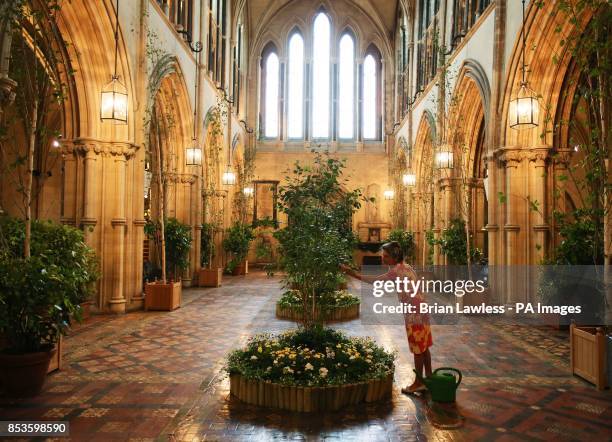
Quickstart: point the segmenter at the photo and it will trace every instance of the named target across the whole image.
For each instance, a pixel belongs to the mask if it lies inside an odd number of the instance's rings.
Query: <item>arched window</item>
[[[289,139],[302,139],[304,135],[304,42],[302,36],[296,31],[291,37],[289,41],[288,83],[288,98],[287,121],[287,135]]]
[[[355,45],[353,37],[347,33],[342,36],[339,45],[339,67],[338,90],[338,137],[341,139],[354,139],[355,105],[354,107],[355,100]]]
[[[261,77],[262,91],[262,104],[261,113],[263,132],[264,138],[278,138],[279,134],[279,100],[280,72],[279,59],[274,46],[267,46],[262,55],[262,73]]]
[[[330,84],[330,39],[331,35],[330,22],[328,17],[324,12],[320,12],[317,16],[314,22],[313,37],[313,78],[312,85],[313,89],[312,102],[312,135],[314,139],[329,138],[330,134],[330,109],[331,105]]]
[[[364,140],[379,140],[381,131],[381,59],[380,52],[371,45],[364,60],[363,69],[362,112],[362,134]]]

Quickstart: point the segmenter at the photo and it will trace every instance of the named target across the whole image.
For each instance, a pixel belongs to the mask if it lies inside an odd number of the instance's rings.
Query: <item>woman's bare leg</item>
[[[431,355],[429,349],[428,349],[422,354],[424,361],[425,375],[427,376],[431,376],[432,372]]]

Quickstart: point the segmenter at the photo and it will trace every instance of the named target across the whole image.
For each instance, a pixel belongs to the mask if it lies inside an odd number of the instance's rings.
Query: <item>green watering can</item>
[[[436,402],[455,402],[456,396],[456,391],[462,379],[462,374],[460,370],[450,367],[442,367],[435,370],[430,376],[423,378],[420,374],[413,370],[420,381],[424,383],[431,395],[432,400]],[[454,373],[458,374],[458,378],[456,377]]]

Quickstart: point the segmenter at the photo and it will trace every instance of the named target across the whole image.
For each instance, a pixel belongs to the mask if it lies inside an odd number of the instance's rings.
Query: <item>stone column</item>
[[[554,156],[553,171],[553,180],[556,190],[552,209],[562,213],[566,213],[568,209],[566,206],[566,200],[565,196],[567,179],[559,179],[562,177],[568,177],[568,168],[571,157],[571,151],[568,149],[558,149],[556,155]],[[553,235],[550,247],[555,247],[560,240],[556,226],[553,223]]]
[[[124,313],[126,310],[126,299],[124,295],[124,279],[125,243],[126,215],[125,210],[126,174],[127,172],[126,167],[127,163],[125,155],[113,155],[112,165],[115,176],[115,192],[110,198],[113,204],[113,212],[114,216],[111,220],[112,232],[111,231],[112,243],[110,254],[114,257],[107,267],[112,272],[111,295],[109,302],[109,310],[113,313]]]
[[[83,227],[85,242],[91,247],[95,247],[95,234],[94,230],[98,221],[95,207],[95,203],[99,200],[99,196],[97,192],[97,156],[92,145],[81,147],[84,154],[84,180],[83,203],[83,214],[81,219],[81,223]]]
[[[530,252],[531,258],[529,264],[540,264],[545,257],[548,249],[548,239],[549,225],[546,218],[547,209],[546,200],[546,163],[549,147],[533,148],[528,155],[529,163],[530,188],[529,190],[531,219],[533,220],[531,227],[533,231],[533,237],[536,241],[531,241],[530,248]]]
[[[519,236],[521,229],[519,222],[519,217],[526,206],[522,200],[523,190],[523,183],[521,170],[522,162],[524,155],[522,151],[518,149],[508,149],[504,148],[500,158],[505,167],[505,179],[506,183],[505,204],[506,214],[504,227],[505,241],[505,263],[507,267],[505,290],[505,302],[525,301],[524,285],[515,274],[518,270],[517,265],[522,263],[521,257],[523,251],[519,242]]]

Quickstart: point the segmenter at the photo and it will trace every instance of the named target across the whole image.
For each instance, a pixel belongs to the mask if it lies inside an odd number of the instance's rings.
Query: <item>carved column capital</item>
[[[499,159],[505,167],[510,168],[514,168],[518,167],[521,162],[527,157],[527,151],[519,149],[503,149],[499,155]]]
[[[65,145],[66,152],[74,153],[85,156],[95,154],[103,157],[122,156],[127,160],[134,156],[138,150],[140,146],[127,142],[113,142],[81,137],[82,138],[76,138],[71,142],[61,144]]]
[[[5,76],[0,76],[0,112],[5,108],[13,103],[16,95],[15,90],[17,86],[17,82]]]
[[[569,149],[556,149],[552,154],[553,161],[556,168],[564,169],[568,167],[571,160],[572,155],[572,151]]]

